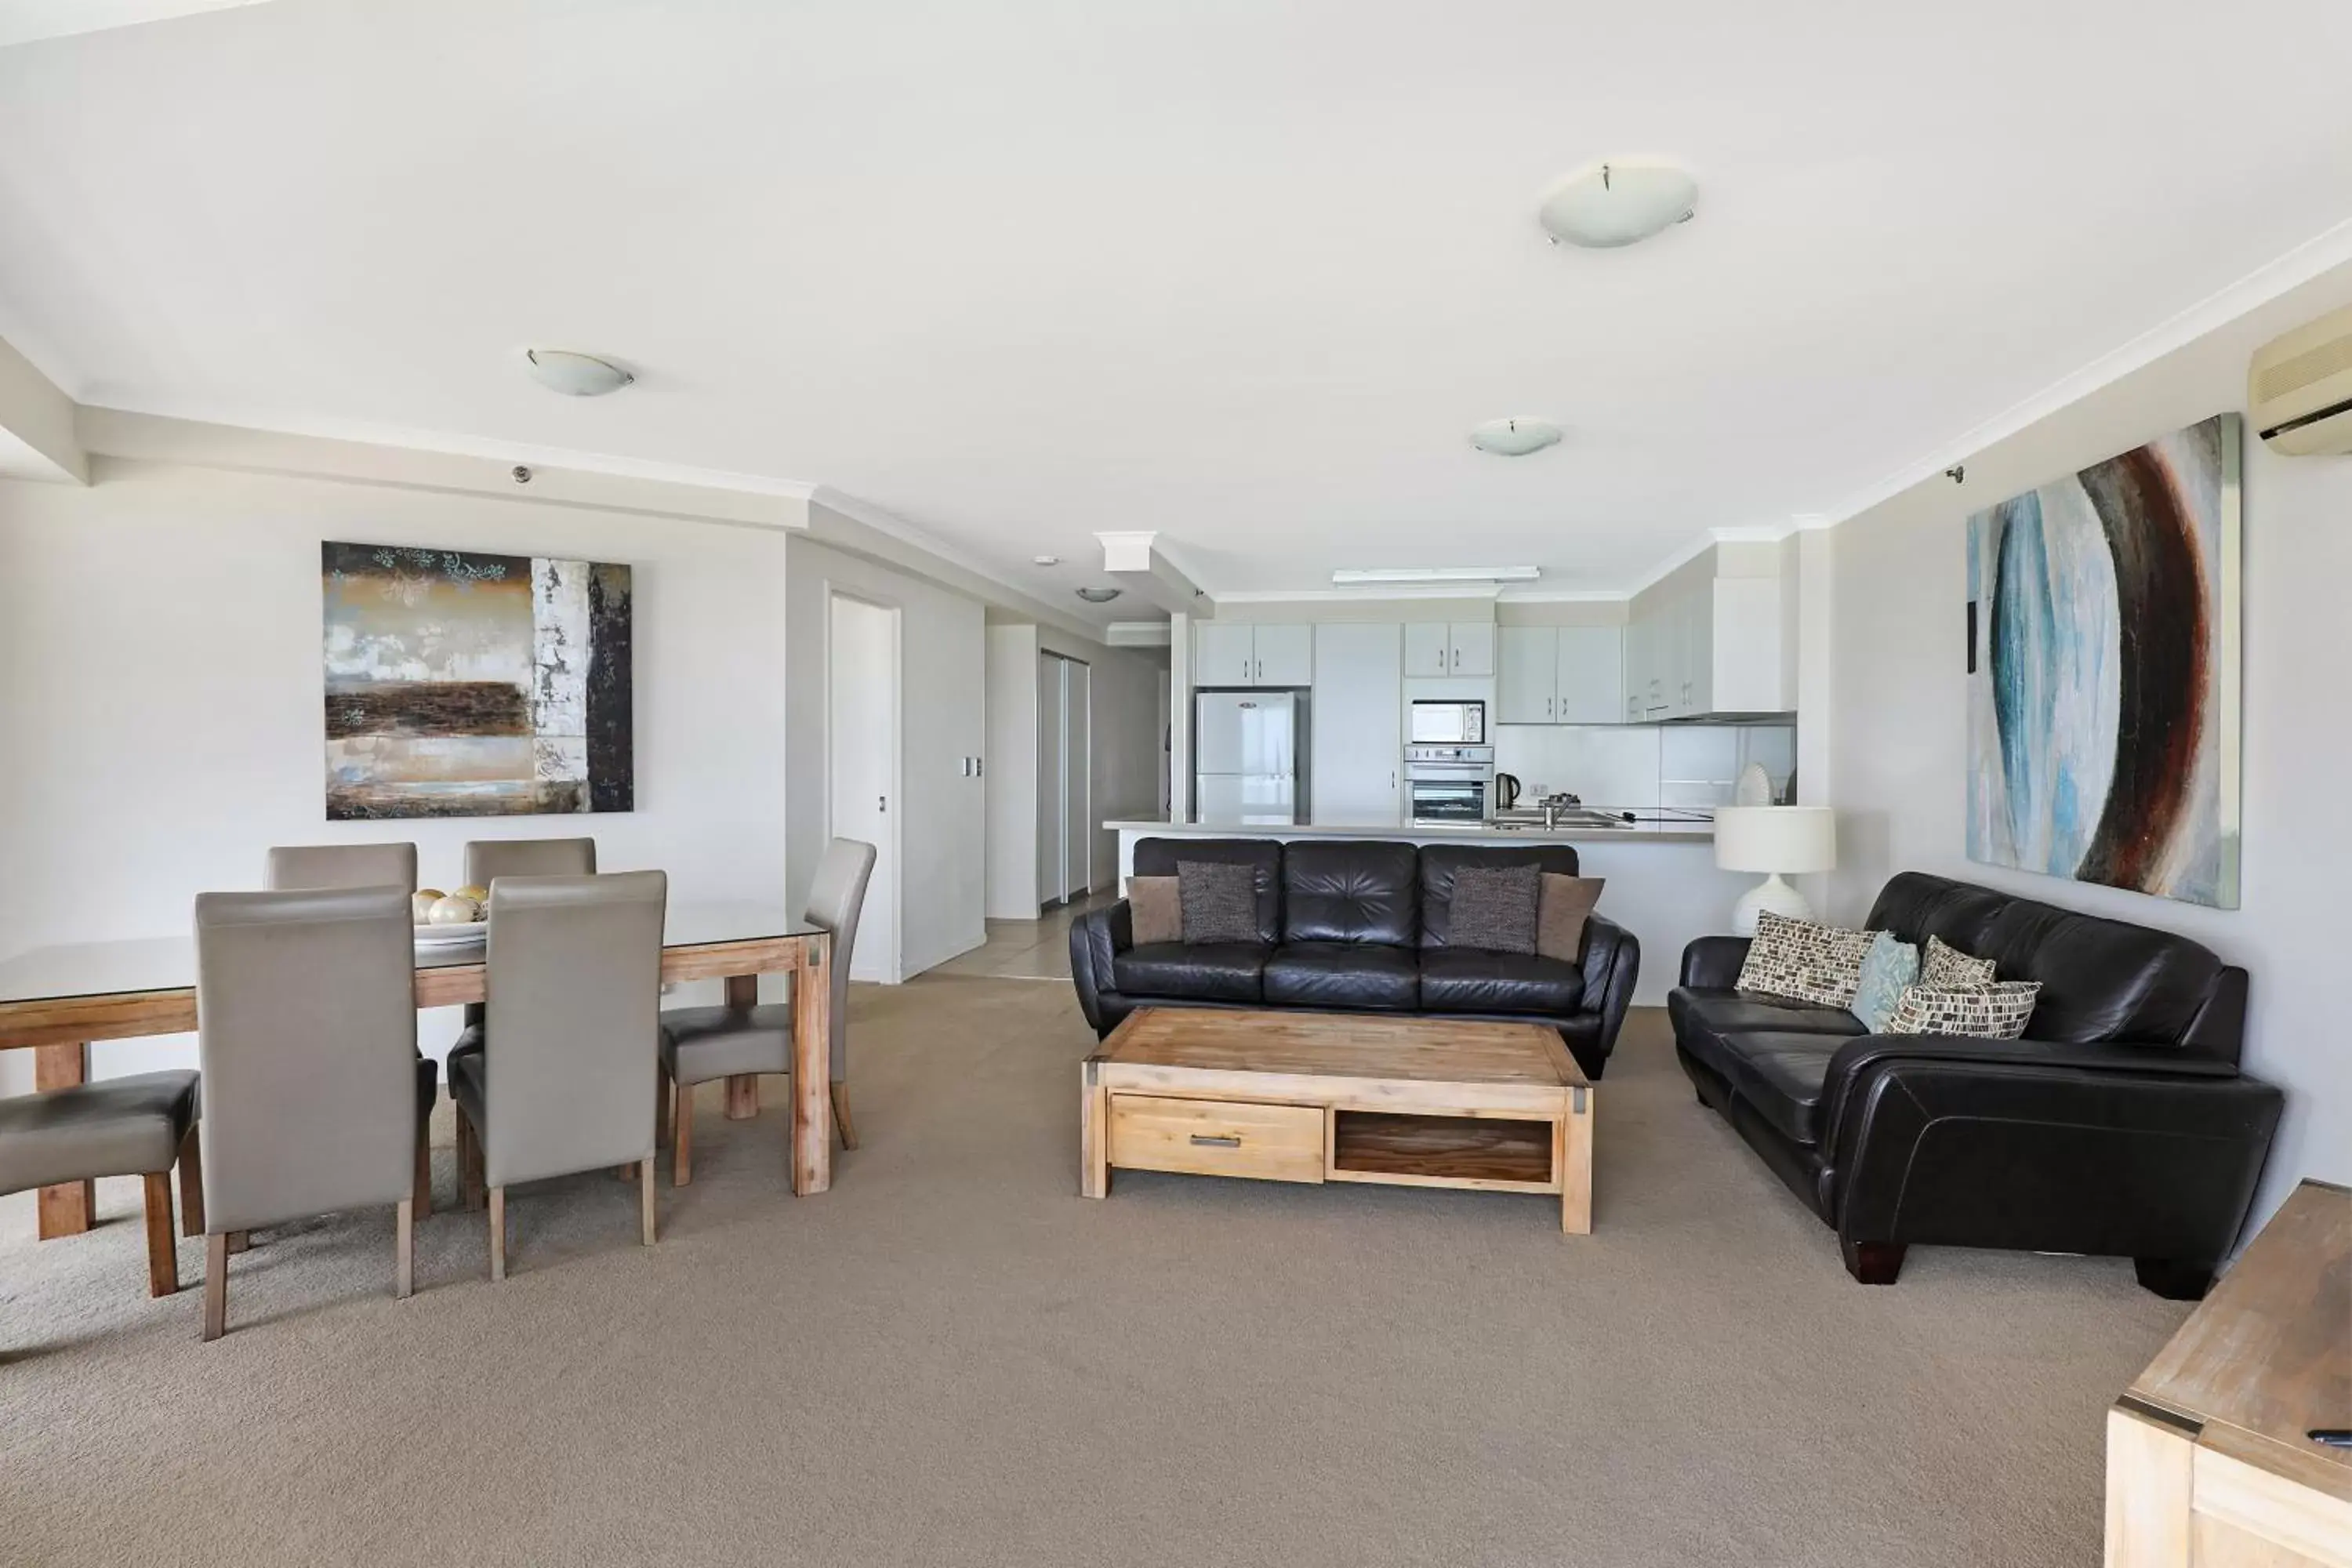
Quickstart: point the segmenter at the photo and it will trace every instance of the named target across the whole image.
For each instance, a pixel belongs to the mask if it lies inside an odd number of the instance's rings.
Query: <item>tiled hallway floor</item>
[[[1068,948],[1068,927],[1080,913],[1115,901],[1116,895],[1108,890],[1078,898],[1032,921],[988,920],[988,939],[982,946],[935,968],[931,973],[1067,982],[1071,975]]]

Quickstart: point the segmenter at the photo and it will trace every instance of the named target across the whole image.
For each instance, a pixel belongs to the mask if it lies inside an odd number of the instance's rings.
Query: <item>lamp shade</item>
[[[1721,806],[1715,812],[1715,849],[1717,867],[1728,870],[1779,874],[1827,871],[1836,865],[1835,818],[1832,808],[1813,806]]]

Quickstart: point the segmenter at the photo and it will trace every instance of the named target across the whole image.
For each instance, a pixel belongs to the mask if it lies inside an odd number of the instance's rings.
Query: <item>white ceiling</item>
[[[1160,529],[1168,553],[1213,593],[1326,588],[1333,566],[1539,563],[1552,590],[1624,589],[1713,530],[1843,510],[2117,347],[2352,217],[2351,8],[2337,0],[1993,0],[1933,7],[1850,0],[1691,0],[1671,6],[1497,0],[1474,6],[1380,0],[703,4],[572,0],[284,0],[0,48],[0,331],[81,402],[339,435],[398,434],[841,488],[1074,607],[1097,530]],[[1601,254],[1547,247],[1533,211],[1550,179],[1599,154],[1675,156],[1700,177],[1699,217],[1647,246]],[[518,350],[534,342],[608,354],[639,372],[636,386],[599,402],[551,397],[519,373]],[[1519,461],[1472,453],[1468,427],[1505,414],[1557,419],[1568,440]]]

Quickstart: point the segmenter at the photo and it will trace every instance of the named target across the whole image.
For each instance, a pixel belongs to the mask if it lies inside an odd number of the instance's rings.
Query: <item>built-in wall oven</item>
[[[1494,749],[1485,745],[1417,744],[1406,748],[1405,758],[1410,818],[1415,826],[1479,825],[1488,820],[1494,778]]]

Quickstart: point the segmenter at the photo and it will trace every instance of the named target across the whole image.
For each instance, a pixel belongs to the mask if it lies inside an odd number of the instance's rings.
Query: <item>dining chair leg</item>
[[[414,1223],[416,1213],[414,1197],[399,1200],[396,1211],[396,1230],[395,1297],[404,1300],[412,1296],[414,1280]]]
[[[656,1076],[656,1150],[669,1144],[671,1119],[670,1103],[672,1086],[666,1072]]]
[[[690,1184],[694,1115],[694,1086],[680,1084],[676,1092],[676,1122],[673,1142],[673,1185],[681,1187]]]
[[[480,1208],[484,1201],[482,1155],[478,1133],[461,1107],[457,1112],[457,1148],[461,1204],[467,1211]]]
[[[734,1121],[756,1119],[760,1109],[760,1078],[755,1073],[731,1076],[726,1079],[725,1113],[727,1119]]]
[[[431,1160],[428,1124],[420,1117],[416,1133],[411,1201],[414,1206],[414,1218],[430,1218],[433,1212],[432,1200]]]
[[[175,1293],[179,1288],[171,1173],[170,1170],[144,1173],[144,1214],[151,1298],[160,1298]]]
[[[200,1135],[197,1130],[192,1126],[179,1151],[179,1174],[182,1236],[193,1239],[205,1232]]]
[[[656,1180],[654,1161],[648,1159],[639,1163],[642,1244],[650,1247],[656,1244]]]
[[[206,1257],[202,1339],[206,1342],[216,1341],[225,1333],[229,1243],[229,1237],[226,1233],[206,1235]]]
[[[226,1245],[228,1252],[232,1254],[240,1254],[247,1250],[250,1245],[250,1233],[245,1229],[226,1233]]]
[[[488,1191],[488,1236],[491,1278],[494,1282],[503,1281],[506,1277],[506,1242],[505,1191],[503,1186],[490,1186]]]
[[[847,1083],[845,1079],[835,1079],[830,1083],[831,1100],[836,1130],[844,1150],[856,1150],[858,1146],[858,1142],[849,1106]]]

